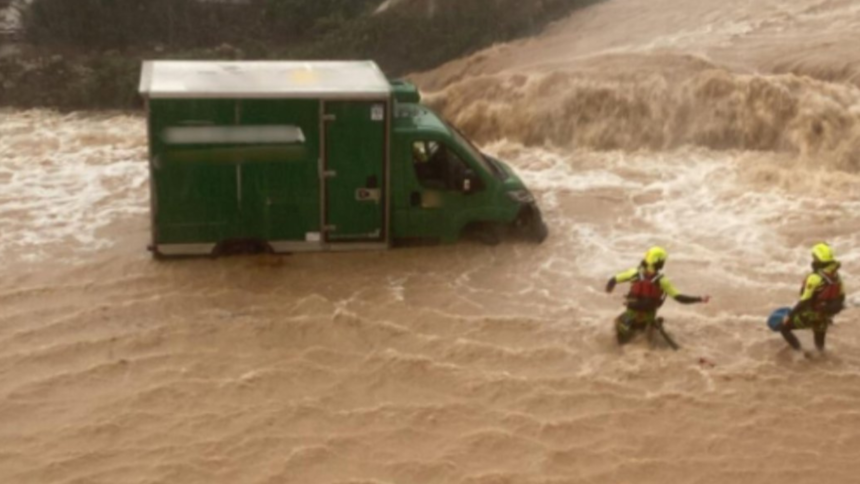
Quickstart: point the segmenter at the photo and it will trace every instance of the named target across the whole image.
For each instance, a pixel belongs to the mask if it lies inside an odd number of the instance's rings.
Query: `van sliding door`
[[[325,219],[326,242],[380,242],[385,240],[386,192],[387,124],[388,109],[386,102],[339,101],[325,103],[326,120],[324,170],[326,198]]]

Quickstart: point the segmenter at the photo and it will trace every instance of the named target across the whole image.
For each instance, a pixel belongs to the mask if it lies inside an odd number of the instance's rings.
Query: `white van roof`
[[[261,61],[146,61],[143,65],[139,92],[146,97],[160,99],[269,98],[382,99],[389,98],[391,87],[386,77],[373,61],[313,62]]]

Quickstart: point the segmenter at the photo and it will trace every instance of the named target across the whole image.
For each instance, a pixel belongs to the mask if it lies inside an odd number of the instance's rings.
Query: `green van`
[[[140,90],[147,104],[151,178],[152,250],[156,257],[220,254],[237,250],[283,252],[337,250],[382,249],[401,243],[454,242],[466,231],[474,231],[485,243],[498,243],[502,233],[510,229],[540,243],[549,233],[533,197],[512,168],[484,153],[422,103],[414,84],[388,80],[373,62],[261,62],[147,61],[143,66]]]

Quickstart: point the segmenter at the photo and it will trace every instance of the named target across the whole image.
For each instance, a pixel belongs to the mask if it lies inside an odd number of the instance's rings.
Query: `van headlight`
[[[525,204],[534,202],[534,196],[527,190],[524,189],[520,190],[515,190],[506,193],[513,201]]]

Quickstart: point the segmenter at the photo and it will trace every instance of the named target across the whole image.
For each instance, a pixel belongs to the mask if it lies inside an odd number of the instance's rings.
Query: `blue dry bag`
[[[783,307],[776,310],[772,312],[767,321],[767,324],[770,329],[775,332],[779,332],[780,331],[783,319],[791,312],[791,307]]]

